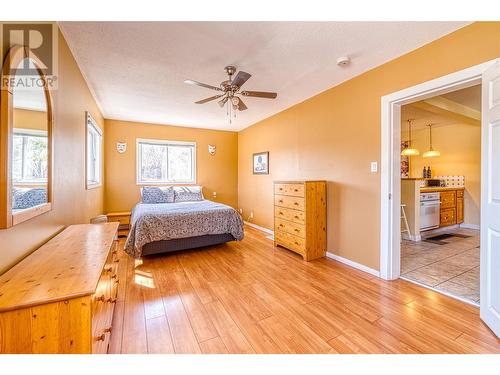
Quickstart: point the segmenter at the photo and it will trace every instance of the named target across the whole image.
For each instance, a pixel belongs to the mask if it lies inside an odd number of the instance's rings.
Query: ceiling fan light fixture
[[[223,108],[228,99],[229,98],[225,97],[219,101],[218,102],[219,106],[222,108]]]
[[[241,88],[251,76],[251,74],[240,70],[237,74],[235,66],[230,65],[225,67],[226,74],[228,75],[228,79],[222,82],[219,87],[192,80],[185,80],[184,83],[202,87],[221,92],[221,94],[209,97],[195,102],[195,104],[205,104],[221,97],[223,98],[216,103],[223,109],[227,102],[227,113],[229,120],[230,125],[231,123],[231,117],[236,117],[237,111],[246,111],[248,108],[238,95],[260,98],[270,99],[274,99],[277,97],[277,93],[273,92],[249,91],[240,91]]]

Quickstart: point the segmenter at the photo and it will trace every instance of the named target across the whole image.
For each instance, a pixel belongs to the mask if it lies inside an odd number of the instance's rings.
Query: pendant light
[[[414,156],[419,155],[419,150],[411,147],[411,119],[408,119],[408,130],[409,134],[408,147],[404,149],[401,153],[402,156]]]
[[[439,157],[441,155],[439,151],[433,149],[432,144],[432,124],[427,125],[429,128],[429,150],[424,153],[423,156],[425,158],[435,157]]]

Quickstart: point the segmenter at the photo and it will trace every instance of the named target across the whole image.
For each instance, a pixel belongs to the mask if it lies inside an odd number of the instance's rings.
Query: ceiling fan
[[[224,81],[218,86],[214,86],[196,81],[192,80],[184,80],[185,83],[203,87],[217,91],[219,94],[194,102],[197,104],[203,104],[217,99],[221,99],[217,102],[222,109],[228,102],[228,114],[231,120],[231,111],[243,111],[247,109],[247,107],[240,96],[274,99],[277,97],[277,93],[272,92],[252,91],[240,91],[243,85],[252,75],[244,71],[240,71],[233,77],[237,67],[231,66],[226,66],[225,70],[228,76],[228,79]]]

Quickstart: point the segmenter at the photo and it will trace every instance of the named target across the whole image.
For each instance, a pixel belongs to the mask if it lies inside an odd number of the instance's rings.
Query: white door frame
[[[380,249],[380,277],[387,280],[397,279],[400,275],[400,188],[400,142],[401,119],[400,112],[401,106],[452,91],[480,84],[483,72],[498,60],[494,59],[478,65],[456,72],[392,93],[381,98],[381,222]]]

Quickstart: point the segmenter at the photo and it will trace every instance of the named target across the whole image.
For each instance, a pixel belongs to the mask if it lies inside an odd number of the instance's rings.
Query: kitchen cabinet
[[[441,188],[438,187],[434,188],[422,188],[420,192],[439,192],[441,204],[440,209],[440,227],[444,227],[463,223],[464,219],[464,188]]]

